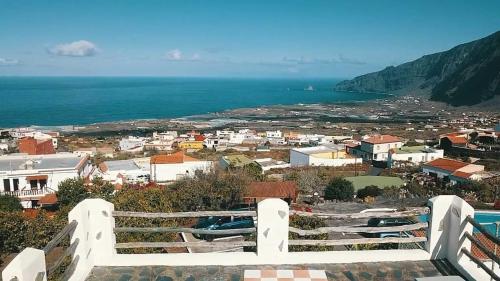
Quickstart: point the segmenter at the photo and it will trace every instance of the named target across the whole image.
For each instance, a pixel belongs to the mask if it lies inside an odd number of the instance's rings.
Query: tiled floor
[[[179,267],[157,266],[131,267],[95,267],[86,281],[109,281],[113,280],[124,281],[130,280],[139,281],[211,281],[243,281],[244,273],[245,270],[261,270],[265,269],[274,270],[284,270],[288,269],[299,270],[309,269],[316,270],[325,270],[328,280],[378,280],[382,281],[401,280],[413,281],[418,277],[425,277],[454,274],[446,261],[430,262],[432,261],[418,261],[414,262],[409,261],[405,262],[356,263],[352,264],[321,264],[299,265],[280,265],[276,266],[272,265],[256,266],[213,266]]]

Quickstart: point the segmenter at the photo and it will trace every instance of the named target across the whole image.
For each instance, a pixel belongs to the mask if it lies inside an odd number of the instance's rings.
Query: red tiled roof
[[[453,172],[459,169],[468,165],[470,164],[461,161],[450,159],[442,158],[440,158],[426,163],[425,165],[428,166],[437,168],[452,172]]]
[[[449,136],[445,137],[448,138],[452,144],[465,144],[467,143],[467,139],[465,137],[453,136]]]
[[[290,198],[294,200],[297,196],[297,192],[298,188],[296,183],[292,181],[284,181],[280,182],[252,182],[249,187],[247,193],[246,198]]]
[[[201,135],[195,135],[194,137],[195,141],[204,141],[206,139],[205,136]]]
[[[374,144],[392,143],[395,142],[401,142],[401,139],[397,137],[389,135],[375,135],[361,141],[364,142]]]
[[[451,175],[465,179],[468,179],[472,174],[460,171],[456,171]]]
[[[44,196],[40,199],[38,203],[41,205],[52,205],[57,203],[58,201],[57,197],[55,193],[51,193]]]
[[[184,152],[180,151],[175,153],[171,154],[156,155],[151,157],[150,163],[153,164],[171,164],[182,163],[192,161],[198,161],[198,159],[185,155]]]

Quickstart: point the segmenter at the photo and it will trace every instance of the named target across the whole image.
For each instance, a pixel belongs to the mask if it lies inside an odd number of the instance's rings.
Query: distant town
[[[376,101],[377,108],[371,103],[354,105],[304,105],[235,110],[211,115],[160,121],[140,121],[53,128],[32,127],[5,129],[1,131],[0,152],[0,193],[19,197],[24,208],[37,208],[57,204],[58,185],[65,180],[78,176],[90,184],[96,177],[110,183],[118,190],[128,186],[169,185],[176,181],[204,173],[254,166],[260,174],[259,181],[269,183],[268,189],[272,189],[276,182],[288,181],[290,173],[305,169],[328,169],[332,176],[346,176],[355,185],[356,191],[379,181],[378,189],[393,186],[404,189],[406,185],[416,182],[424,188],[428,196],[438,194],[432,187],[438,184],[458,185],[470,182],[487,182],[497,189],[500,172],[500,128],[498,112],[465,112],[455,109],[445,109],[417,97],[405,96],[400,98]],[[322,199],[324,189],[318,187],[310,194],[296,183],[292,185],[293,203],[315,195]],[[480,194],[469,194],[470,199],[493,208],[499,190],[491,190],[494,196],[485,201]],[[275,191],[265,193],[272,197],[287,198],[290,194],[277,187]],[[248,196],[256,202],[264,197],[256,188]],[[334,118],[347,119],[340,122],[333,122]],[[402,196],[417,196],[402,192]],[[371,176],[373,180],[362,180]]]

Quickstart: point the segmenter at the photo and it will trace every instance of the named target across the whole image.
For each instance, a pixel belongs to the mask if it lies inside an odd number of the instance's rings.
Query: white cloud
[[[99,50],[95,44],[91,42],[84,40],[75,41],[70,43],[61,44],[57,45],[49,50],[50,53],[56,55],[61,56],[84,57],[93,56],[97,54]]]
[[[178,49],[174,49],[167,52],[166,57],[169,60],[173,60],[177,61],[182,60],[182,52]]]
[[[18,63],[20,62],[16,59],[12,59],[0,58],[0,66],[12,66],[20,64]]]

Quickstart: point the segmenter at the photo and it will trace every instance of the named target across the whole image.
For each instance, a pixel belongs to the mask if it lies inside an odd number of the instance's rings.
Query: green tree
[[[357,198],[363,199],[369,196],[370,197],[376,197],[382,194],[382,190],[376,186],[374,185],[369,185],[362,189],[359,189],[357,192]]]
[[[165,213],[172,212],[171,200],[168,195],[168,191],[163,188],[153,187],[155,188],[139,189],[125,188],[117,192],[113,198],[113,202],[116,210],[125,211],[148,212],[161,212]],[[172,227],[177,225],[176,219],[152,218],[115,217],[115,223],[117,227]],[[178,234],[172,233],[132,233],[120,232],[116,234],[116,239],[118,243],[131,242],[165,242],[174,241]],[[139,253],[164,252],[166,249],[143,249],[119,250],[120,253]]]
[[[26,222],[22,212],[0,212],[0,255],[8,253],[15,253],[20,251],[26,246],[25,239],[25,235],[28,226]]]
[[[0,211],[19,211],[23,210],[23,208],[21,204],[19,199],[17,197],[9,195],[0,195]]]
[[[349,181],[343,178],[335,177],[328,184],[325,190],[325,199],[330,200],[348,201],[352,201],[354,193],[354,189],[353,184]]]
[[[115,188],[112,184],[106,181],[99,177],[97,177],[93,179],[89,188],[91,195],[92,198],[99,198],[103,199],[107,201],[111,201]]]
[[[90,192],[85,188],[84,181],[82,178],[71,178],[63,181],[58,185],[58,189],[57,194],[58,201],[61,206],[74,206],[83,200],[91,196]]]

